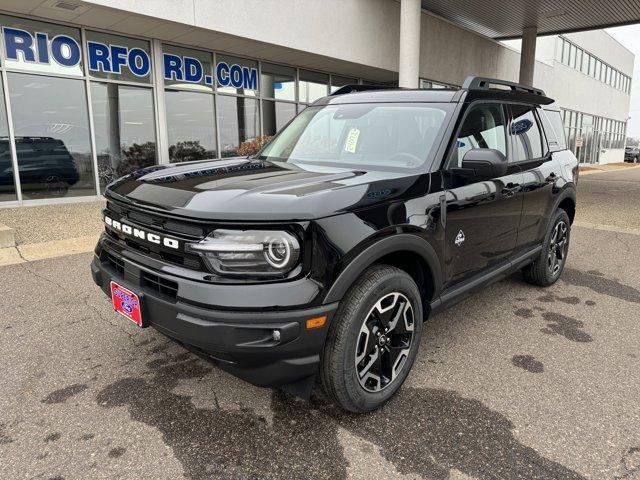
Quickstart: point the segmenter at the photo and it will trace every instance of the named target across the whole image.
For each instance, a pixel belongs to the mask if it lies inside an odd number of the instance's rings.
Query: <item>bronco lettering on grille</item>
[[[104,218],[105,224],[114,230],[118,231],[130,236],[144,240],[157,245],[161,245],[173,249],[179,249],[179,240],[161,236],[132,226],[106,216]]]

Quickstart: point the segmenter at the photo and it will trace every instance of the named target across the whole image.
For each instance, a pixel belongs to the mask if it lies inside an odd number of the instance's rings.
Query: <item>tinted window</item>
[[[278,99],[295,101],[295,68],[271,64],[263,63],[261,69],[261,84],[263,96]]]
[[[513,141],[513,150],[512,161],[518,161],[540,158],[543,157],[542,138],[539,126],[532,107],[524,105],[511,105],[512,117],[510,124],[509,131]]]
[[[300,70],[299,75],[299,101],[307,103],[311,103],[318,99],[327,95],[328,83],[329,79],[328,75],[316,72]]]
[[[273,136],[278,131],[296,115],[296,106],[294,103],[276,102],[264,100],[262,104],[263,126],[263,135]]]
[[[95,183],[89,131],[88,110],[86,100],[85,83],[81,80],[8,72],[8,78],[17,156],[23,198],[27,199],[95,195]]]
[[[155,121],[153,108],[152,89],[114,84],[91,82],[92,109],[94,119],[95,139],[101,190],[111,181],[141,168],[152,165],[156,162]]]
[[[4,98],[2,87],[2,81],[0,77],[0,202],[17,200],[15,187],[13,167],[9,142],[9,137]]]
[[[131,61],[135,62],[135,66],[127,64],[116,66],[111,58],[111,62],[97,61],[93,65],[89,61],[89,70],[90,76],[94,78],[146,83],[150,83],[151,79],[151,67],[150,69],[151,58],[150,45],[148,41],[115,35],[98,32],[87,31],[86,34],[89,50],[94,49],[102,54],[106,56],[108,53],[113,56],[114,52],[113,48],[118,48],[117,53],[121,58],[126,57],[127,62]],[[134,56],[127,56],[124,51],[135,52],[139,53]],[[108,52],[105,47],[112,48]],[[94,54],[94,58],[98,57]],[[145,62],[149,62],[148,66]],[[145,74],[141,72],[149,72]]]
[[[544,110],[542,113],[545,115],[549,122],[554,134],[555,138],[557,142],[557,150],[563,150],[567,148],[566,143],[565,131],[563,125],[561,114],[559,111]],[[545,126],[545,132],[547,127]],[[551,135],[548,136],[551,138]]]
[[[450,164],[451,167],[461,167],[463,156],[470,150],[480,148],[489,148],[498,150],[507,156],[505,119],[503,107],[499,104],[483,104],[471,107],[464,120],[460,131],[458,135],[454,156]]]
[[[217,97],[218,121],[220,132],[220,148],[222,157],[242,156],[244,152],[253,150],[251,143],[259,136],[260,121],[258,105],[258,101],[251,98],[237,97],[222,95]]]
[[[169,147],[169,157],[172,162],[179,162],[215,158],[217,154],[215,133],[214,96],[204,93],[181,91],[172,91],[166,90],[165,98]]]
[[[26,58],[24,50],[20,48],[8,48],[6,40],[4,45],[6,66],[13,69],[34,72],[81,76],[83,71],[82,51],[80,30],[76,28],[19,18],[0,15],[0,25],[16,36],[16,43],[26,42],[25,31],[32,36],[31,42],[37,42],[34,38],[37,32],[43,40],[46,34],[47,50],[43,49],[39,56],[35,52],[31,53],[30,58]],[[60,48],[56,48],[56,55],[53,55],[52,43],[57,36]],[[69,37],[60,43],[60,38]]]

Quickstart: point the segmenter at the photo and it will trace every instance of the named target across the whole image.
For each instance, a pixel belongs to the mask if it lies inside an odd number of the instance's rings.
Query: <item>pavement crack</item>
[[[25,261],[19,264],[26,272],[64,291],[73,298],[79,299],[85,306],[91,310],[98,316],[100,320],[105,321],[127,336],[134,346],[136,346],[134,335],[126,330],[122,322],[117,322],[110,318],[105,316],[100,310],[89,302],[88,295],[84,296],[77,296],[66,287],[60,283],[48,277],[37,272],[29,266],[31,262],[24,257],[18,248],[15,248],[21,259]]]

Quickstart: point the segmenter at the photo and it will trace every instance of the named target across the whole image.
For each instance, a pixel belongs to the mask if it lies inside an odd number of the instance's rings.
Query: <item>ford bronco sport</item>
[[[98,243],[91,267],[94,280],[112,300],[115,309],[142,327],[151,326],[199,354],[216,361],[220,367],[258,386],[277,386],[301,396],[309,394],[317,379],[328,396],[349,411],[366,412],[381,406],[400,388],[415,361],[425,321],[433,313],[462,299],[483,286],[519,270],[533,285],[550,286],[559,279],[566,261],[576,200],[577,160],[566,145],[559,108],[539,89],[497,80],[469,76],[460,90],[404,90],[357,85],[344,87],[303,110],[254,157],[156,166],[135,172],[112,183],[106,190],[105,229]]]

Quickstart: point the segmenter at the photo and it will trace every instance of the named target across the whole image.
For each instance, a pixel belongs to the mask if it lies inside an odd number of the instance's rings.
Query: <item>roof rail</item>
[[[536,95],[546,96],[544,91],[527,85],[517,83],[499,79],[490,78],[475,76],[468,76],[465,80],[462,86],[463,89],[474,90],[487,90],[491,88],[491,85],[496,85],[509,87],[513,91],[525,92]]]
[[[367,85],[353,84],[349,84],[341,87],[335,91],[329,95],[332,96],[358,92],[394,89],[398,89],[398,87],[391,86],[385,85]]]

